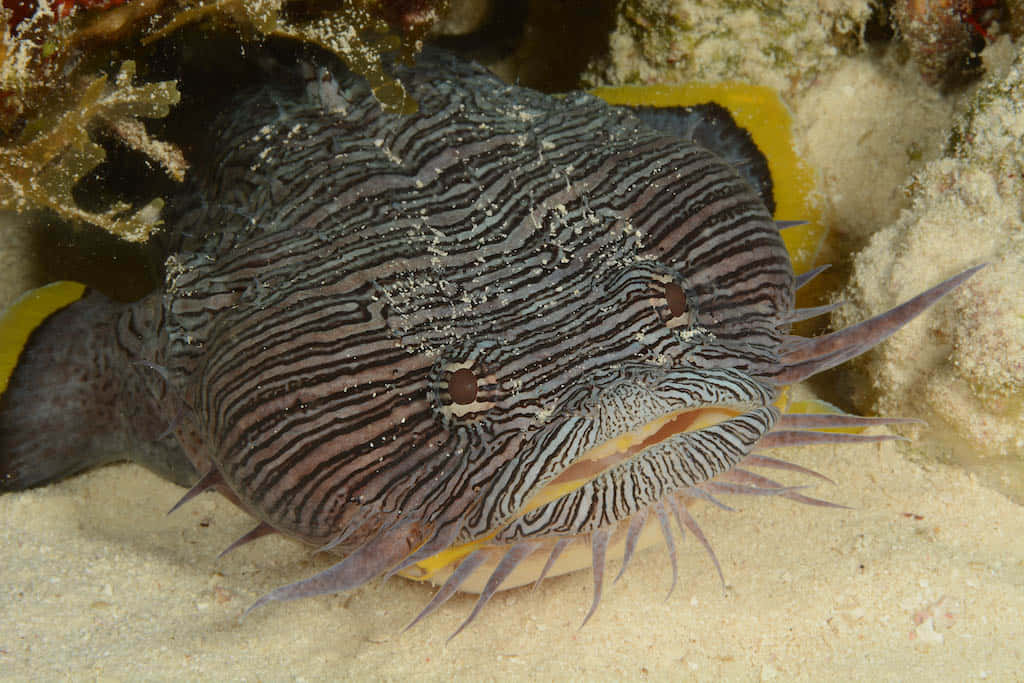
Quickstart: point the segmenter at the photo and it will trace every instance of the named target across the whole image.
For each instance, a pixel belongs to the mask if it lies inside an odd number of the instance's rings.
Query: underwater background
[[[61,68],[85,73],[138,56],[134,86],[174,81],[170,57],[197,49],[185,39],[145,69],[144,53],[131,53],[146,32],[228,33],[227,46],[277,33],[336,48],[379,83],[385,103],[393,86],[373,64],[373,52],[398,42],[337,45],[357,5],[363,30],[382,16],[407,43],[426,37],[482,60],[507,79],[551,91],[605,85],[737,81],[774,87],[792,111],[796,151],[816,174],[815,217],[829,235],[804,246],[809,260],[834,266],[811,297],[845,299],[834,326],[861,320],[969,265],[989,263],[960,293],[848,370],[803,389],[853,411],[923,418],[911,442],[793,449],[791,460],[831,477],[837,484],[815,483],[810,493],[852,508],[825,511],[774,498],[732,498],[733,513],[706,504],[693,510],[723,565],[725,590],[704,550],[692,537],[683,540],[679,583],[670,597],[671,569],[663,549],[646,550],[605,594],[599,613],[579,630],[590,603],[593,578],[585,571],[498,594],[469,629],[447,644],[476,598],[459,595],[408,633],[401,630],[432,596],[434,589],[395,577],[346,594],[275,605],[238,620],[243,610],[268,590],[323,569],[332,561],[280,537],[263,539],[218,560],[216,555],[251,526],[251,519],[219,496],[203,496],[168,517],[182,490],[135,465],[109,466],[45,488],[0,497],[0,678],[249,679],[394,678],[798,680],[1019,680],[1024,666],[1024,312],[1024,64],[1017,3],[715,2],[675,0],[580,3],[394,2],[350,3],[334,14],[272,3],[216,2],[204,15],[195,5],[139,1],[40,3],[51,12],[50,49],[74,51]],[[128,298],[145,290],[148,275],[133,246],[113,253],[101,230],[142,239],[154,216],[145,196],[112,218],[76,194],[34,195],[25,188],[54,164],[69,176],[50,179],[51,187],[118,185],[120,175],[56,153],[33,167],[24,122],[59,133],[63,114],[84,111],[82,101],[29,92],[22,80],[59,77],[24,44],[39,37],[18,25],[13,11],[7,18],[0,86],[5,98],[0,214],[0,299],[5,305],[33,287],[59,277],[87,278]],[[168,89],[153,89],[148,111],[137,101],[106,115],[122,124],[93,137],[106,146],[137,117],[159,117],[176,106]],[[149,193],[174,180],[175,151],[141,144],[156,168]],[[158,124],[145,142],[163,142]]]

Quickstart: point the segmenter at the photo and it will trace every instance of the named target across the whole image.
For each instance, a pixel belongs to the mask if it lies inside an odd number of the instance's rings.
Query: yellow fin
[[[462,544],[452,546],[418,562],[411,566],[399,571],[398,574],[406,578],[416,581],[431,581],[438,572],[451,568],[475,550],[484,546],[495,534],[491,534],[486,537]]]
[[[24,294],[0,315],[0,396],[6,390],[8,382],[22,351],[32,332],[46,319],[51,315],[82,297],[86,288],[83,284],[70,281],[59,281],[30,291]]]
[[[850,414],[831,403],[815,397],[806,397],[787,400],[784,413],[850,415]],[[834,427],[830,428],[820,428],[816,431],[859,434],[864,431],[865,427]]]
[[[795,273],[804,272],[813,268],[826,231],[821,221],[820,211],[813,200],[815,185],[814,171],[794,152],[792,136],[792,117],[776,91],[767,87],[735,83],[702,84],[602,87],[589,91],[612,105],[640,105],[662,107],[682,107],[714,102],[728,109],[738,124],[750,133],[755,143],[767,159],[775,190],[776,220],[809,221],[804,225],[789,228],[781,233],[790,255]]]

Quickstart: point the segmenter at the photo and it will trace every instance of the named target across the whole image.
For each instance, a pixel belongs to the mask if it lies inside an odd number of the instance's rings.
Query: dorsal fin
[[[773,183],[767,159],[757,146],[749,132],[737,124],[730,112],[724,107],[714,102],[688,106],[657,107],[653,106],[632,106],[628,107],[640,120],[655,130],[690,140],[729,162],[737,171],[760,195],[770,213],[774,214],[776,207],[773,189]]]

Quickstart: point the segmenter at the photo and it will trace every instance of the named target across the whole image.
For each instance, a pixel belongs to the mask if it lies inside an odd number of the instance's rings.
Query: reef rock
[[[1019,51],[1008,68],[990,74],[953,130],[947,155],[925,165],[910,182],[911,206],[894,224],[876,233],[856,257],[852,277],[843,297],[853,304],[836,311],[832,323],[841,325],[880,311],[916,289],[920,282],[933,280],[979,262],[990,264],[958,293],[862,361],[857,387],[858,396],[872,400],[880,412],[923,417],[939,437],[933,455],[966,464],[1014,495],[1024,494],[1024,287],[1024,129],[1024,52]]]

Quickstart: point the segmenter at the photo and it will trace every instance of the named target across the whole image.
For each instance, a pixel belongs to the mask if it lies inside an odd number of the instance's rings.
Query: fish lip
[[[430,577],[438,566],[446,563],[453,557],[464,557],[475,549],[507,547],[511,544],[498,539],[502,533],[517,522],[521,517],[538,508],[551,503],[600,477],[608,475],[617,465],[669,441],[675,436],[710,428],[764,407],[761,403],[752,401],[726,404],[713,404],[684,407],[655,418],[628,434],[634,434],[625,450],[635,449],[620,461],[603,468],[573,482],[564,481],[563,476],[582,461],[578,459],[553,480],[534,493],[516,513],[487,533],[468,542],[457,544],[434,556],[432,562],[418,564],[421,574],[405,574],[418,581]],[[585,451],[580,457],[603,447],[607,450],[608,445],[625,436],[621,434]],[[699,418],[716,410],[722,418],[703,422]],[[685,418],[673,426],[672,422],[680,417]],[[686,428],[696,425],[695,429]],[[624,451],[614,450],[618,454]]]
[[[607,529],[640,513],[670,496],[700,485],[741,462],[774,427],[781,413],[777,405],[761,405],[705,428],[680,432],[650,445],[614,466],[557,487],[545,486],[543,499],[533,495],[529,500],[529,509],[519,508],[515,516],[487,536],[492,545],[503,546],[526,540],[537,541],[551,536],[572,537]]]
[[[730,407],[748,416],[770,407],[780,398],[777,388],[744,369],[727,367],[667,366],[660,363],[619,364],[606,382],[598,382],[591,372],[575,387],[564,388],[561,401],[548,405],[545,419],[533,421],[516,454],[507,461],[486,486],[475,491],[470,513],[463,511],[459,543],[475,542],[493,538],[511,526],[517,526],[530,511],[530,504],[538,502],[537,494],[547,488],[547,501],[559,499],[548,485],[591,449],[679,411],[694,411],[716,407]],[[649,444],[642,454],[653,448],[664,448],[664,441]],[[585,486],[602,472],[593,472],[580,485]],[[748,420],[752,425],[765,421],[756,416]],[[739,430],[751,436],[749,424]],[[630,466],[635,461],[625,460],[623,464]],[[562,493],[573,493],[577,486]]]
[[[556,476],[532,495],[519,511],[517,517],[569,494],[590,482],[607,475],[617,467],[680,435],[709,429],[765,406],[756,402],[735,402],[682,407],[659,416],[630,431],[618,434],[584,451]]]
[[[548,502],[561,496],[550,496],[551,487],[557,484],[570,492],[680,434],[713,427],[723,422],[775,404],[779,397],[777,388],[744,369],[725,367],[710,368],[693,366],[675,367],[654,363],[632,363],[614,368],[616,379],[572,407],[564,405],[554,411],[570,414],[597,432],[594,442],[581,445],[579,452],[565,455],[558,470],[541,477],[530,494],[523,499],[505,523],[538,507],[534,504],[542,490]],[[612,456],[606,467],[593,468],[588,473],[583,461]],[[681,418],[683,422],[676,428],[669,428],[658,434],[666,424]],[[622,417],[613,413],[617,410],[633,413]],[[576,480],[576,485],[566,489],[569,479]],[[717,412],[718,418],[707,419]]]

